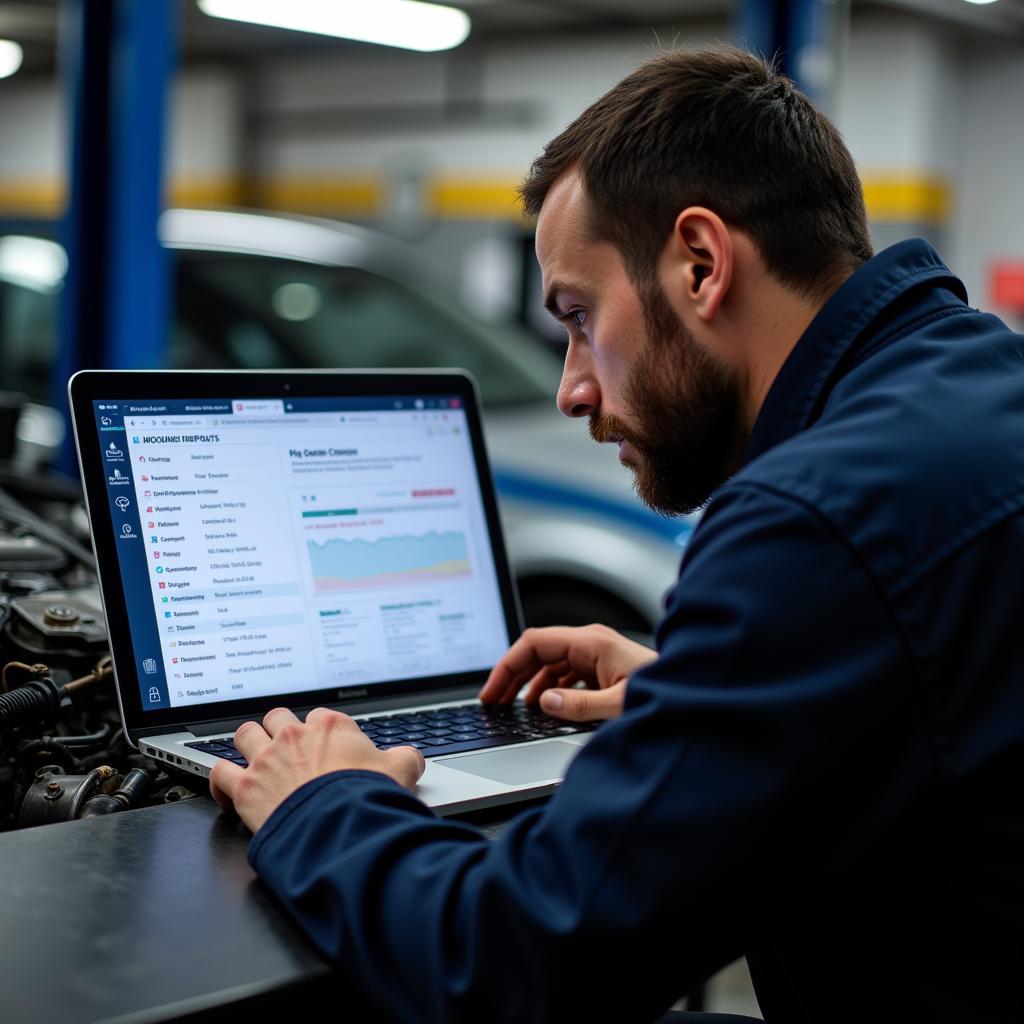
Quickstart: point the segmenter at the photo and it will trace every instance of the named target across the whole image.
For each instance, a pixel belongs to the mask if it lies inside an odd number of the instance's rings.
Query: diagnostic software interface
[[[458,397],[251,399],[93,402],[107,490],[144,708],[157,709],[472,671],[491,667],[507,647],[508,635],[463,402]]]

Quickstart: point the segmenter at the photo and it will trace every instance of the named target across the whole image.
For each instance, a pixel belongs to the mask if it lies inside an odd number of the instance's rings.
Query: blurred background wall
[[[191,205],[237,205],[320,214],[376,226],[412,241],[461,270],[463,299],[486,316],[502,316],[522,298],[529,262],[521,252],[529,228],[520,218],[513,189],[543,145],[585,106],[658,47],[736,40],[734,5],[719,2],[634,5],[599,3],[552,4],[478,0],[464,5],[480,26],[459,49],[440,54],[417,54],[213,21],[182,3],[182,65],[175,81],[169,136],[169,203]],[[877,246],[917,233],[931,238],[967,284],[973,303],[998,309],[990,288],[993,268],[1002,261],[1024,261],[1024,213],[1019,184],[1024,145],[1020,99],[1024,94],[1024,3],[1007,0],[982,8],[957,0],[928,3],[853,3],[830,108],[859,165]],[[55,73],[56,8],[54,4],[0,4],[0,35],[29,35],[25,68],[0,84],[0,121],[7,144],[0,148],[0,216],[57,216],[63,207],[66,121]]]

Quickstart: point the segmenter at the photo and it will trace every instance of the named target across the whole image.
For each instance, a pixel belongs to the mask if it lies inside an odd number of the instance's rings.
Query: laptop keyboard
[[[470,751],[592,731],[600,723],[594,722],[573,723],[547,716],[536,707],[519,703],[512,705],[468,705],[380,716],[355,721],[380,750],[405,745],[415,746],[427,757]],[[230,738],[192,742],[185,745],[229,760],[244,767],[247,763]]]

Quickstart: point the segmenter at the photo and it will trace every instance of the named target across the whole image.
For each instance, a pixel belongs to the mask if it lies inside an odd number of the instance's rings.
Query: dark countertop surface
[[[144,1022],[186,1018],[223,1020],[223,1007],[237,1008],[256,997],[265,1004],[272,994],[330,988],[334,996],[347,997],[351,990],[343,978],[334,973],[250,869],[245,857],[250,835],[236,817],[224,813],[207,797],[172,804],[0,834],[0,1019],[6,1024],[26,1022]],[[465,816],[493,838],[523,805]],[[300,1002],[290,996],[284,1005],[295,1008]]]

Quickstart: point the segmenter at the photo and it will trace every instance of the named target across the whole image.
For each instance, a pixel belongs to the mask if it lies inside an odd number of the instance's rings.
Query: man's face
[[[741,465],[747,438],[740,412],[740,388],[736,374],[705,349],[682,324],[656,281],[637,287],[625,271],[619,252],[608,242],[595,242],[587,237],[586,198],[575,174],[559,178],[546,199],[537,225],[537,252],[543,273],[546,304],[569,331],[569,347],[557,401],[565,415],[590,418],[590,432],[595,441],[618,443],[620,460],[633,470],[638,496],[653,509],[672,515],[697,509]]]

